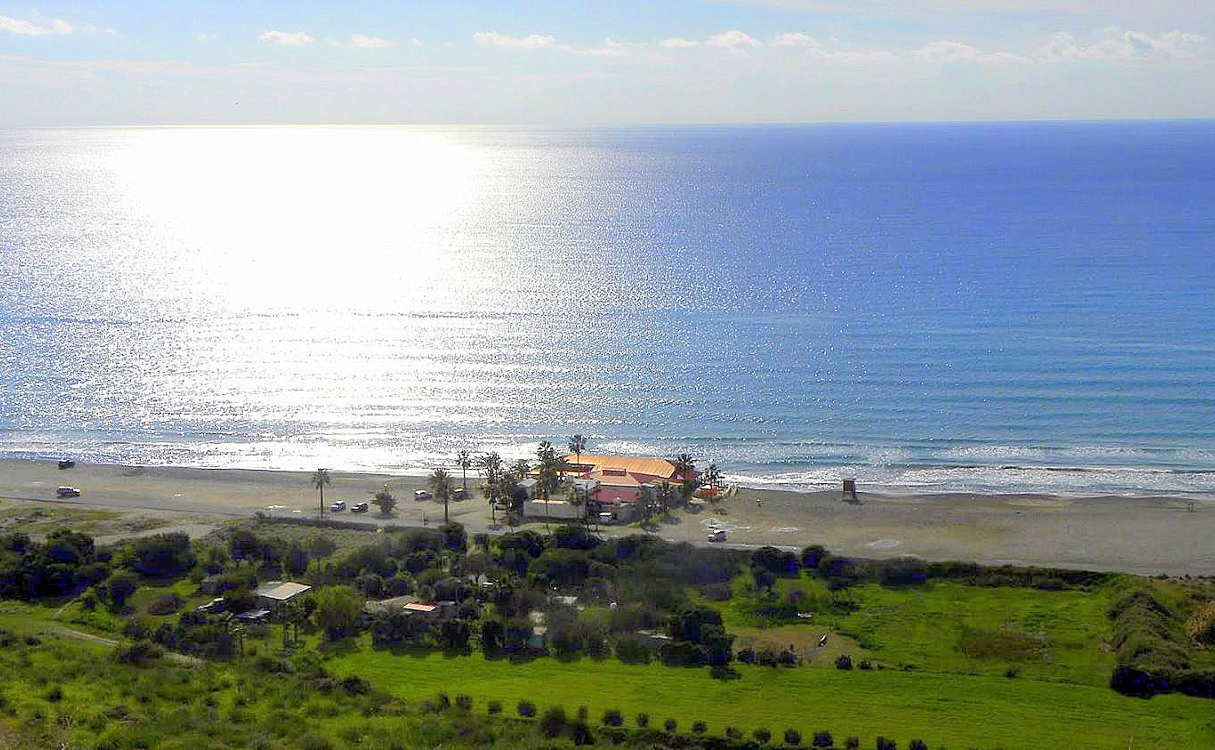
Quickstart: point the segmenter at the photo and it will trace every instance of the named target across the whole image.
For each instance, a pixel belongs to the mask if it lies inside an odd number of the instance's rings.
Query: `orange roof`
[[[669,460],[656,458],[602,455],[583,454],[579,457],[570,455],[570,461],[592,466],[592,471],[601,471],[605,469],[622,469],[631,474],[642,474],[671,479],[675,474],[675,467]]]
[[[583,478],[599,481],[603,485],[637,487],[643,483],[632,475],[623,471],[612,471],[610,467],[606,469],[599,469],[586,473]]]

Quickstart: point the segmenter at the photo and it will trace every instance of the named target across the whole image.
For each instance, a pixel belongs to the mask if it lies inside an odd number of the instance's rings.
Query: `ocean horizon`
[[[565,128],[278,126],[0,130],[0,457],[182,466],[421,473],[466,449],[524,456],[541,440],[587,434],[593,452],[696,456],[743,484],[818,490],[855,476],[863,489],[924,492],[1017,492],[1215,496],[1215,120]]]

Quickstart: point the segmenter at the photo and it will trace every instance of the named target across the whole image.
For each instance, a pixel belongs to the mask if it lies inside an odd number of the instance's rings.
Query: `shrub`
[[[466,711],[472,709],[473,700],[470,695],[462,694],[457,694],[455,700],[455,704],[458,708]]]
[[[581,704],[577,711],[577,716],[578,720],[584,722],[588,720],[589,716],[589,710],[587,706]]]
[[[621,662],[633,664],[647,664],[652,659],[653,651],[645,640],[638,636],[630,634],[619,637],[615,645],[615,652],[617,657]]]
[[[785,730],[784,735],[784,741],[786,745],[794,746],[801,745],[802,737],[798,730],[790,728]]]
[[[886,738],[882,736],[878,736],[875,743],[876,750],[897,750],[897,744],[894,740]]]
[[[321,735],[310,734],[300,738],[300,747],[304,750],[332,750],[333,746],[329,740]]]
[[[140,640],[129,644],[117,647],[114,653],[114,659],[119,663],[141,665],[160,658],[163,654],[163,649],[158,645],[145,640]]]
[[[496,700],[490,700],[487,705],[487,710],[489,714],[494,715],[502,713],[502,705],[500,701]]]
[[[698,734],[704,734],[707,730],[707,725],[704,721],[698,720],[693,723],[691,728],[693,733]]]
[[[677,721],[673,718],[669,718],[664,721],[664,728],[666,732],[671,733],[676,732],[678,726]]]
[[[860,670],[864,670],[868,671],[873,669],[873,664],[867,659],[861,659],[857,665]]]
[[[913,739],[909,742],[908,749],[911,750],[928,750],[926,743],[922,740],[918,739]]]
[[[854,736],[850,736],[845,739],[845,750],[859,750],[860,746],[860,739]]]
[[[641,712],[636,715],[636,725],[641,728],[645,728],[649,726],[650,718],[649,713]]]
[[[520,716],[528,718],[535,716],[536,711],[536,707],[534,703],[528,700],[520,700],[517,705],[517,712]]]
[[[623,725],[623,718],[619,709],[606,709],[603,715],[602,723],[607,726],[612,726],[614,727]]]
[[[841,654],[835,661],[835,667],[840,670],[851,670],[853,666],[851,657],[847,654]]]
[[[758,742],[765,743],[769,742],[772,736],[771,732],[765,728],[757,728],[752,733],[753,738]]]
[[[565,709],[557,705],[546,710],[539,723],[540,730],[545,737],[552,738],[558,736],[567,723]]]
[[[736,657],[740,663],[750,664],[754,664],[756,660],[756,654],[755,650],[749,647],[745,647],[737,652]]]
[[[118,607],[124,606],[128,597],[135,591],[139,583],[138,577],[128,572],[119,572],[110,576],[105,583],[105,587],[111,602]]]
[[[44,697],[49,703],[59,703],[63,698],[63,690],[57,685],[49,689]]]
[[[340,685],[347,694],[352,695],[364,695],[370,692],[371,687],[369,682],[362,678],[355,676],[350,676],[341,680]],[[446,701],[446,695],[440,692],[440,698]]]
[[[814,734],[811,745],[818,748],[831,748],[834,744],[833,735],[828,731],[819,731]]]
[[[184,599],[175,593],[169,593],[159,597],[149,604],[147,608],[147,612],[152,615],[161,616],[171,614],[179,610],[184,603]]]
[[[732,726],[727,726],[724,731],[726,738],[733,740],[741,740],[743,735],[741,730]]]

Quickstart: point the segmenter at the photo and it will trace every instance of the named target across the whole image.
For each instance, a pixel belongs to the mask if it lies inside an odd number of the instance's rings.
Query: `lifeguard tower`
[[[857,493],[856,482],[856,478],[846,478],[842,480],[842,492],[841,501],[859,504],[859,499]]]

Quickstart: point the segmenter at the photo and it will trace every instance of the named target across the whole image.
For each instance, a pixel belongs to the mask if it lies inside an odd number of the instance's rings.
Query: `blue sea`
[[[466,127],[219,127],[0,131],[0,456],[214,467],[423,471],[465,448],[525,456],[538,440],[588,434],[593,451],[667,455],[687,451],[747,484],[817,489],[854,475],[863,489],[1215,495],[1215,121],[1179,122],[904,124],[550,130]]]

